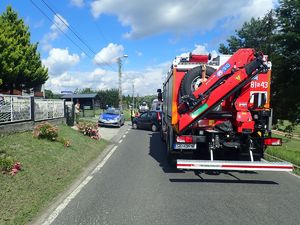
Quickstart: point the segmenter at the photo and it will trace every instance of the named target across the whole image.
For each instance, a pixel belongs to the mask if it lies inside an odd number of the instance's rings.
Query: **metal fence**
[[[38,121],[57,118],[61,118],[65,116],[64,109],[65,107],[64,100],[54,99],[41,99],[25,96],[0,95],[0,124],[3,124],[15,122],[27,121],[31,120]]]
[[[17,96],[1,95],[0,96],[0,124],[13,122],[30,120],[31,118],[31,101],[30,97]]]
[[[52,99],[35,99],[34,102],[35,106],[34,107],[34,120],[37,121],[64,117],[64,100]]]

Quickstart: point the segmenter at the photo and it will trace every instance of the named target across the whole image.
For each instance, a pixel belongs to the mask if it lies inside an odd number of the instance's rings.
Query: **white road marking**
[[[123,138],[125,138],[126,137],[125,133],[122,137]]]
[[[111,156],[117,148],[117,146],[114,146],[113,148],[106,156],[97,166],[93,171],[91,174],[93,175],[93,174],[97,172],[103,167],[106,162]]]
[[[288,172],[289,174],[294,176],[300,179],[300,176],[292,172]]]
[[[123,139],[122,138],[119,142],[119,144],[122,143]]]
[[[89,182],[93,177],[92,175],[100,170],[108,160],[117,148],[117,146],[114,146],[113,148],[99,164],[88,177],[85,178],[83,182],[79,184],[75,190],[66,198],[64,200],[51,214],[42,225],[50,225],[64,209],[70,202],[71,200],[75,198],[78,193],[83,189],[85,185],[89,183]]]
[[[128,134],[129,131],[128,130],[124,133],[127,134]]]

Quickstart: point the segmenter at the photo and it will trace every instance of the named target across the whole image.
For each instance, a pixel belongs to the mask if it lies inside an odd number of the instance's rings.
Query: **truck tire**
[[[191,69],[187,71],[181,83],[181,88],[180,93],[181,91],[181,96],[190,95],[196,90],[195,85],[198,85],[198,88],[201,84],[202,70],[202,66],[198,66],[196,67]],[[207,78],[212,75],[215,71],[215,69],[209,66],[206,66],[206,78]]]
[[[176,166],[176,159],[174,153],[172,153],[173,147],[173,141],[174,137],[172,128],[170,129],[168,129],[167,136],[168,134],[167,141],[167,161],[169,165],[173,167]]]
[[[155,124],[152,124],[151,128],[152,132],[157,132],[158,128]]]

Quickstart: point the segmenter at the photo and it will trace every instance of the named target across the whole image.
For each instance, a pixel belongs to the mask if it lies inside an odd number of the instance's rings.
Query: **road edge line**
[[[107,146],[99,156],[85,169],[80,174],[76,180],[72,183],[68,189],[54,198],[52,202],[50,202],[48,206],[44,207],[41,212],[37,214],[35,218],[31,221],[33,225],[41,225],[39,224],[45,225],[49,223],[46,223],[47,220],[58,207],[79,187],[82,183],[88,181],[85,179],[92,179],[87,177],[91,176],[93,179],[93,174],[92,174],[99,164],[101,164],[104,159],[110,154],[110,156],[112,155],[111,151],[116,150],[118,146],[112,143]]]

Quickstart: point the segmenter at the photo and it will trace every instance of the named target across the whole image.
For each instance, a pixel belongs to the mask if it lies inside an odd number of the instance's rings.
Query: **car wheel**
[[[132,125],[133,129],[137,129],[138,127],[136,123],[133,123]]]
[[[154,124],[152,124],[151,129],[154,133],[155,132],[157,131],[157,126]]]
[[[120,120],[118,126],[120,129],[121,125],[121,121]]]

